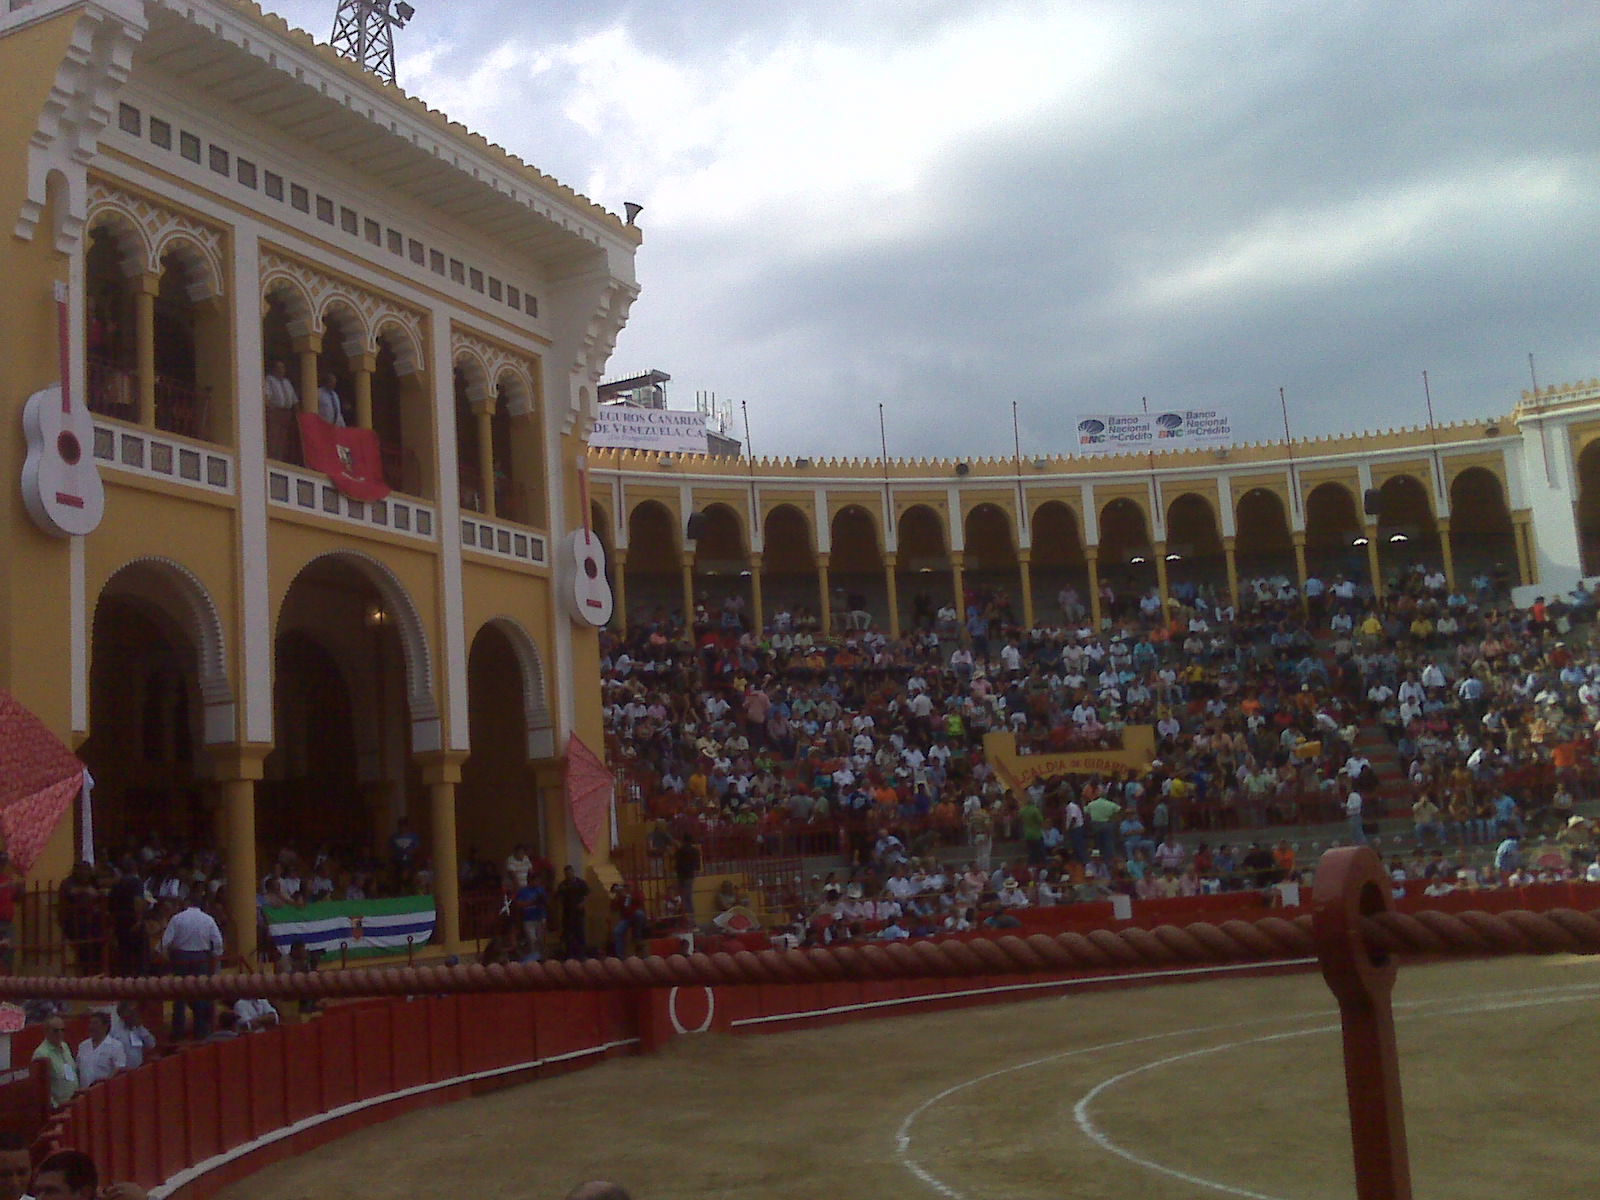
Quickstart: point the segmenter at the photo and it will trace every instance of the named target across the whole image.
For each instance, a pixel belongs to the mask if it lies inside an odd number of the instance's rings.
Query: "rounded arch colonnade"
[[[464,852],[499,862],[520,842],[542,851],[546,833],[545,772],[556,751],[544,655],[525,625],[509,615],[490,616],[471,633],[466,671],[469,750],[444,747],[437,638],[402,581],[387,564],[358,550],[340,549],[309,557],[284,586],[272,620],[271,744],[243,742],[235,666],[238,647],[215,599],[227,589],[167,557],[138,557],[111,570],[93,597],[88,644],[88,732],[79,753],[96,781],[90,838],[101,853],[119,857],[148,843],[182,854],[209,848],[221,853],[230,883],[226,900],[232,941],[245,953],[255,946],[257,885],[282,848],[330,850],[340,862],[387,862],[399,821],[408,821],[422,838],[442,930],[453,946],[460,930],[459,866]],[[74,845],[85,839],[84,811],[77,811]]]
[[[835,633],[872,626],[895,635],[930,622],[943,606],[997,596],[1028,627],[1083,614],[1098,623],[1155,594],[1165,603],[1204,585],[1236,597],[1241,579],[1283,577],[1302,587],[1308,576],[1349,578],[1382,592],[1398,573],[1415,566],[1443,571],[1453,590],[1490,574],[1517,583],[1531,579],[1528,519],[1510,508],[1502,468],[1476,462],[1439,473],[1445,497],[1433,495],[1433,469],[1373,470],[1373,489],[1363,494],[1354,467],[1329,472],[1308,461],[1291,477],[1243,476],[1226,484],[1170,479],[1031,487],[1004,496],[990,481],[956,485],[936,497],[915,481],[891,482],[874,494],[855,485],[816,488],[812,502],[759,495],[793,491],[790,477],[746,479],[752,499],[743,505],[708,492],[703,504],[690,486],[670,496],[659,491],[659,477],[599,466],[596,473],[619,479],[626,542],[611,554],[619,621],[678,619],[701,606],[715,620],[725,604],[768,621],[781,609],[797,619],[813,616]],[[1586,536],[1600,548],[1600,450],[1591,451],[1595,485],[1585,493]],[[749,533],[751,505],[759,505],[761,538],[752,548]],[[690,516],[697,513],[698,538],[688,538]],[[892,504],[895,517],[886,532],[883,513]]]

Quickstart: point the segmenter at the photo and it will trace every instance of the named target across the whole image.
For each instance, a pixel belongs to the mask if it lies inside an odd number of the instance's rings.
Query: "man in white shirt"
[[[138,1003],[128,999],[118,1004],[112,1019],[112,1037],[123,1045],[127,1068],[131,1070],[141,1066],[150,1052],[157,1047],[157,1039],[144,1024]]]
[[[159,944],[171,962],[174,974],[182,976],[208,976],[214,973],[224,950],[222,934],[215,920],[200,907],[198,895],[192,890],[186,899],[186,907],[171,918]],[[192,1005],[194,1012],[194,1033],[197,1040],[204,1040],[210,1032],[214,1006],[210,1000],[189,1001],[174,999],[171,1027],[173,1040],[183,1040],[187,1026],[188,1009]]]
[[[296,429],[296,412],[299,407],[299,399],[293,383],[288,376],[286,365],[280,358],[271,362],[263,381],[263,393],[266,409],[268,456],[278,461],[295,462],[297,457],[294,453]]]
[[[278,1025],[280,1021],[279,1013],[269,1000],[262,998],[241,998],[235,1002],[233,1009],[238,1021],[238,1028],[241,1033],[257,1032]]]
[[[1353,843],[1357,845],[1365,845],[1368,841],[1364,828],[1363,815],[1364,801],[1359,791],[1353,790],[1348,795],[1345,802],[1345,812],[1350,828],[1350,833]]]
[[[341,399],[337,391],[337,380],[332,371],[323,372],[318,393],[318,412],[323,420],[336,427],[346,427],[346,422]]]
[[[126,1052],[121,1042],[110,1036],[111,1028],[110,1014],[96,1010],[89,1015],[89,1036],[81,1042],[77,1052],[78,1073],[81,1087],[87,1088],[120,1072],[127,1068]]]

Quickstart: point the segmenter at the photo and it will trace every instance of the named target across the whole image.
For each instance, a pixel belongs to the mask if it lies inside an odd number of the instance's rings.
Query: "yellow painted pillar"
[[[1516,553],[1520,581],[1521,585],[1530,585],[1538,582],[1533,565],[1535,560],[1532,551],[1531,518],[1519,516],[1514,518],[1513,542]]]
[[[820,598],[821,602],[819,611],[820,627],[824,635],[832,633],[831,590],[829,571],[830,556],[825,553],[816,555],[816,565]]]
[[[685,624],[689,634],[693,634],[695,616],[694,573],[695,554],[693,550],[681,552],[681,571]]]
[[[1308,604],[1305,594],[1305,586],[1308,575],[1306,548],[1307,536],[1304,531],[1291,533],[1296,566],[1296,584],[1300,598],[1300,605],[1303,611],[1308,611]]]
[[[1031,550],[1018,550],[1019,575],[1022,594],[1022,610],[1024,627],[1031,629],[1034,625],[1034,601],[1031,574]]]
[[[613,622],[618,629],[625,632],[628,628],[625,572],[628,550],[619,548],[613,551],[612,557],[614,588]]]
[[[954,596],[954,606],[958,615],[960,629],[959,638],[964,641],[966,637],[966,620],[963,567],[964,563],[964,553],[960,551],[952,551],[949,555]]]
[[[430,801],[430,840],[437,928],[441,945],[449,953],[460,949],[459,861],[456,826],[456,788],[461,779],[461,766],[468,755],[461,752],[440,751],[418,756],[423,782],[428,786]]]
[[[765,628],[762,577],[764,555],[758,552],[751,552],[748,556],[751,584],[752,629],[758,636]]]
[[[497,515],[496,508],[493,439],[493,419],[495,403],[494,398],[486,398],[473,403],[472,407],[477,429],[477,470],[479,475],[480,503],[479,512],[491,518]]]
[[[1456,591],[1456,582],[1455,567],[1451,537],[1451,523],[1449,518],[1441,518],[1436,522],[1440,542],[1444,574],[1446,578],[1448,591],[1452,593]]]
[[[1097,630],[1101,627],[1103,616],[1098,565],[1098,547],[1089,547],[1086,551],[1086,560],[1090,607],[1093,626]]]
[[[1370,524],[1365,527],[1364,535],[1367,539],[1367,554],[1374,596],[1380,599],[1384,594],[1384,587],[1381,572],[1378,525]]]
[[[302,412],[313,414],[318,412],[318,392],[320,387],[318,357],[322,348],[322,334],[313,333],[294,338],[293,348],[298,358],[300,381],[299,392]]]
[[[148,428],[155,427],[156,417],[155,302],[160,290],[160,275],[146,272],[137,276],[134,282],[136,363],[138,394],[138,423]]]
[[[358,428],[373,429],[371,384],[373,372],[376,368],[376,355],[368,352],[349,357],[349,363],[353,376],[353,385],[356,410],[356,423]]]
[[[1229,536],[1223,539],[1223,543],[1226,577],[1230,603],[1237,606],[1239,602],[1238,590],[1239,592],[1236,552],[1236,537]]]
[[[1166,541],[1156,541],[1152,548],[1156,567],[1157,585],[1161,617],[1164,623],[1169,617],[1170,590],[1166,557],[1168,551]]]
[[[888,625],[891,638],[898,639],[901,635],[897,582],[897,554],[887,553],[882,556],[885,576],[888,611]]]
[[[211,746],[210,752],[220,792],[220,820],[225,873],[229,884],[226,893],[227,912],[234,940],[233,953],[248,959],[256,953],[258,928],[256,900],[259,863],[256,838],[256,784],[263,776],[263,761],[273,748],[268,745]]]

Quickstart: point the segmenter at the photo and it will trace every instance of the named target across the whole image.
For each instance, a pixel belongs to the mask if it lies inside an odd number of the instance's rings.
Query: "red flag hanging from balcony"
[[[317,414],[299,413],[299,422],[306,465],[327,475],[340,491],[356,500],[373,501],[384,499],[391,490],[383,476],[381,445],[373,430],[333,426]]]
[[[28,871],[82,789],[85,774],[83,765],[38,718],[6,691],[0,691],[0,828],[12,860],[20,870]]]
[[[565,778],[567,799],[574,823],[586,850],[593,851],[599,842],[607,820],[615,784],[614,777],[601,759],[574,733],[569,737]]]

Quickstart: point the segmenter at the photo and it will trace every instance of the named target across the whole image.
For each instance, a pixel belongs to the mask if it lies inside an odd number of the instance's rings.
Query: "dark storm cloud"
[[[827,72],[849,52],[906,82],[863,102],[882,104],[925,84],[916,56],[945,71],[938,39],[961,22],[1016,19],[1018,4],[567,5],[480,3],[424,12],[407,47],[430,99],[615,209],[624,198],[645,201],[642,295],[613,362],[619,372],[654,364],[674,374],[680,404],[701,388],[749,401],[758,452],[875,454],[878,402],[887,405],[892,453],[1010,454],[1010,401],[1019,400],[1026,453],[1060,448],[1072,412],[1152,403],[1231,407],[1247,438],[1278,432],[1277,386],[1287,387],[1297,435],[1422,423],[1421,370],[1428,369],[1441,420],[1506,411],[1527,381],[1526,352],[1537,351],[1542,382],[1600,374],[1594,271],[1600,215],[1600,136],[1593,118],[1597,10],[1573,5],[1083,5],[1086,36],[1105,33],[1087,66],[1063,40],[1060,92],[998,106],[994,120],[954,119],[947,137],[906,117],[907,161],[851,153],[857,133],[881,114],[830,105],[852,80]],[[792,91],[793,123],[776,107],[780,136],[795,139],[795,180],[783,181],[784,151],[741,129],[742,85],[772,80]],[[595,46],[618,40],[636,58],[597,75]],[[666,117],[607,93],[654,88]],[[1043,72],[1039,46],[1016,45],[1017,71]],[[1038,5],[1031,14],[1059,38],[1058,6]],[[1007,83],[1006,50],[990,47],[996,86]],[[798,73],[772,65],[807,55]],[[831,174],[828,138],[841,148]]]

